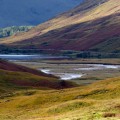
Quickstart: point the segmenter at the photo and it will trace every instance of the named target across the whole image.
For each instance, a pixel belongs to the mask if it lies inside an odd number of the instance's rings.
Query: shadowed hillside
[[[120,3],[113,0],[102,0],[104,1],[98,0],[90,2],[92,1],[90,0],[86,0],[85,2],[73,9],[72,10],[60,15],[57,17],[42,24],[38,26],[26,33],[25,34],[23,33],[16,36],[13,36],[9,38],[0,40],[0,44],[5,44],[9,46],[25,49],[31,49],[29,48],[36,49],[48,49],[69,50],[89,50],[103,52],[115,52],[119,53],[120,48],[119,44],[120,34],[120,16],[119,18],[120,12]]]
[[[40,71],[33,69],[29,68],[19,65],[17,65],[13,63],[7,61],[1,60],[0,61],[0,69],[11,71],[18,72],[16,71],[21,72],[25,72],[29,73],[40,76],[42,75],[43,76],[50,77],[50,76],[54,77],[54,76],[46,74]]]
[[[24,87],[33,88],[37,88],[39,89],[44,88],[51,89],[49,88],[58,89],[68,88],[70,87],[77,86],[73,83],[68,81],[69,82],[65,81],[62,81],[58,80],[58,78],[52,75],[48,75],[39,71],[25,67],[11,63],[1,60],[0,61],[0,91],[6,91],[4,92],[9,91],[6,89],[12,90],[17,89],[21,89],[19,88],[23,89]]]

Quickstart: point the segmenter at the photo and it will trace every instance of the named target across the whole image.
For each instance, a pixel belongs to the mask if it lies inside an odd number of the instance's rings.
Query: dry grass
[[[12,96],[4,97],[4,99],[0,99],[0,109],[1,107],[0,114],[0,119],[3,120],[107,120],[104,116],[108,113],[115,113],[115,117],[110,115],[110,119],[115,120],[119,120],[119,116],[120,108],[119,110],[120,100],[120,77],[117,78],[114,78],[103,81],[98,82],[91,85],[68,89],[58,90],[43,90],[33,89],[14,91],[14,96]],[[106,118],[109,120],[109,116]]]
[[[21,87],[25,88],[23,87],[39,88],[37,89],[44,88],[49,89],[51,88],[56,89],[60,89],[72,87],[76,86],[76,84],[68,81],[60,81],[56,78],[41,76],[34,75],[29,73],[20,72],[16,72],[10,71],[0,70],[0,88],[4,88],[0,90],[2,94],[2,90],[3,91],[8,91],[8,89],[13,89]],[[7,87],[7,90],[6,89]]]

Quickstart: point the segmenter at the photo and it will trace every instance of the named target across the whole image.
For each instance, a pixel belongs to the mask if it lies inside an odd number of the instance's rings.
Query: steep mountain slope
[[[55,16],[59,13],[63,12],[72,8],[80,3],[81,3],[82,0],[0,0],[0,27],[16,26],[27,25],[36,25],[41,23]]]
[[[16,47],[21,48],[27,49],[31,48],[36,49],[48,49],[69,50],[90,50],[110,52],[119,52],[120,50],[120,4],[119,0],[90,0],[86,0],[85,2],[73,9],[72,10],[60,15],[55,18],[36,27],[29,31],[29,32],[10,37],[10,38],[0,40],[0,44],[6,44],[16,48]]]

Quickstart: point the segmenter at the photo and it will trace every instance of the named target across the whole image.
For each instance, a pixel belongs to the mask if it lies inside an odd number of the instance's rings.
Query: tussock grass
[[[87,86],[82,86],[78,87],[59,90],[53,90],[48,89],[44,90],[36,88],[34,90],[33,88],[25,89],[14,90],[13,94],[7,95],[2,98],[0,98],[0,119],[3,120],[67,120],[65,119],[72,120],[107,120],[105,119],[119,120],[119,116],[120,108],[119,110],[120,100],[120,77],[116,77],[118,78],[113,78],[95,83]],[[115,115],[116,116],[106,117],[107,113],[114,113]]]
[[[119,120],[120,118],[120,77],[112,78],[105,80],[100,81],[86,86],[77,86],[73,83],[68,81],[58,81],[57,78],[52,77],[40,76],[35,75],[30,73],[10,71],[4,70],[0,70],[0,120],[67,120],[65,119],[72,120]],[[74,88],[69,88],[72,87]]]

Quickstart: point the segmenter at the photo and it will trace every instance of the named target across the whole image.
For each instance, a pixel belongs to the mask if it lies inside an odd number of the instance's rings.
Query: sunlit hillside
[[[95,83],[91,85],[68,89],[56,90],[45,90],[31,89],[33,88],[28,89],[24,89],[14,90],[14,92],[9,91],[8,93],[1,94],[0,99],[0,119],[3,120],[119,120],[120,118],[120,78],[118,78],[120,77],[116,78],[105,80]]]
[[[75,8],[52,19],[42,24],[41,24],[30,31],[26,33],[24,33],[4,39],[0,40],[0,44],[3,44],[12,45],[12,47],[22,48],[45,49],[49,49],[70,50],[92,50],[110,52],[119,52],[120,47],[119,46],[119,41],[120,29],[119,25],[120,25],[119,19],[120,19],[119,15],[120,11],[120,4],[119,0],[102,0],[104,1],[98,0],[91,2],[91,0],[87,0]],[[110,42],[115,49],[109,50],[112,48],[109,44]],[[104,47],[107,46],[107,48]]]
[[[11,26],[13,27],[0,28],[0,38],[3,38],[11,36],[22,32],[26,32],[33,28],[33,26],[17,26],[19,27],[15,26]]]
[[[0,120],[120,120],[120,0],[68,0],[45,0],[26,0],[16,1],[18,0],[1,0],[0,2],[5,4],[0,4],[0,14],[2,13],[1,8],[4,11],[0,18],[9,22],[9,19],[4,18],[5,13],[9,13],[10,18],[15,25],[17,20],[24,21],[28,25],[32,23],[37,24],[44,20],[45,17],[50,18],[51,14],[58,13],[58,10],[68,10],[68,8],[72,8],[72,9],[61,14],[59,14],[55,17],[35,27],[31,28],[12,27],[6,29],[2,29],[1,33],[4,38],[0,38]],[[82,1],[84,2],[73,8],[71,7],[76,5]],[[25,17],[20,17],[17,10]],[[41,15],[41,10],[42,12],[43,19],[38,19]],[[5,11],[5,9],[9,9],[10,11]],[[26,32],[18,32],[22,30]],[[6,4],[5,3],[6,1],[10,1]],[[14,15],[17,19],[11,16]],[[2,8],[3,5],[7,6]],[[50,11],[54,9],[54,12]],[[10,13],[14,10],[15,12]],[[5,25],[1,22],[0,24]]]

